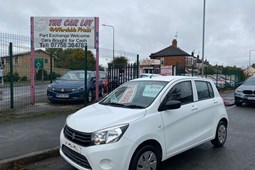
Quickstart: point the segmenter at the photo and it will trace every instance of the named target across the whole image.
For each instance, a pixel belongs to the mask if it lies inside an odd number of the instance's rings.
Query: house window
[[[164,65],[164,58],[160,58],[160,64],[163,65]]]
[[[10,64],[10,59],[8,58],[6,58],[6,64]]]
[[[15,57],[14,62],[16,64],[18,64],[18,57]]]

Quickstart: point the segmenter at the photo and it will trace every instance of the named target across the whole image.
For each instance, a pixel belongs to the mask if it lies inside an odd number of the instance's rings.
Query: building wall
[[[164,58],[164,61],[163,66],[168,66],[175,65],[177,64],[180,68],[184,69],[185,65],[185,56],[168,56],[164,57],[157,57],[155,58],[161,60],[159,59]]]
[[[20,77],[26,76],[29,81],[30,79],[30,59],[31,61],[30,53],[27,54],[19,55],[17,55],[13,56],[13,73],[17,72],[18,73]],[[46,53],[39,51],[35,51],[35,58],[43,58],[44,62],[44,70],[46,70],[49,75],[50,71],[50,55]],[[4,68],[4,75],[8,74],[10,72],[9,59],[8,57],[5,57],[3,58],[5,67]],[[54,58],[52,61],[53,71],[54,69]],[[35,68],[36,72],[38,71],[37,67],[36,69]]]

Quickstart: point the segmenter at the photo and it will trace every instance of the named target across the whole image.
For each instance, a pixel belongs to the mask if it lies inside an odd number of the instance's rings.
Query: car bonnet
[[[117,125],[126,124],[141,118],[145,116],[146,110],[147,109],[131,109],[118,107],[108,106],[102,105],[97,103],[92,105],[91,105],[80,110],[75,113],[68,118],[67,122],[66,122],[68,126],[78,131],[85,132],[92,132]]]

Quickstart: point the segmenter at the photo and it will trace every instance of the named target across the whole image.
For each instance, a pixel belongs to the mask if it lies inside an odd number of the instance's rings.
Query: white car
[[[147,73],[141,73],[140,76],[140,78],[149,77],[154,77],[163,76],[159,74]]]
[[[69,116],[63,129],[60,136],[60,154],[65,160],[75,167],[82,170],[140,170],[144,169],[157,170],[159,169],[160,162],[196,146],[209,141],[215,146],[219,147],[223,146],[226,140],[227,136],[228,116],[222,99],[219,94],[214,84],[211,80],[203,78],[172,76],[159,76],[161,77],[141,78],[132,80],[120,86],[99,102],[84,108]]]

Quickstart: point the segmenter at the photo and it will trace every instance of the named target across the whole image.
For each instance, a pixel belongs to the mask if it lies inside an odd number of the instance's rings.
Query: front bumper
[[[47,92],[47,96],[50,101],[79,101],[84,100],[84,93],[85,92],[81,91],[66,93],[62,93],[50,91],[48,90]]]
[[[81,170],[92,170],[90,169],[97,170],[128,170],[129,165],[132,155],[134,151],[134,148],[136,148],[135,143],[132,142],[122,137],[122,139],[116,143],[99,145],[95,145],[87,147],[80,146],[72,142],[65,138],[65,137],[62,129],[60,136],[60,155],[69,163],[76,168],[80,169]],[[86,160],[82,162],[79,162],[79,158],[81,160]],[[74,154],[74,156],[71,155]]]
[[[255,95],[253,94],[247,94],[239,93],[235,93],[234,97],[235,95],[235,102],[238,103],[255,103]]]

